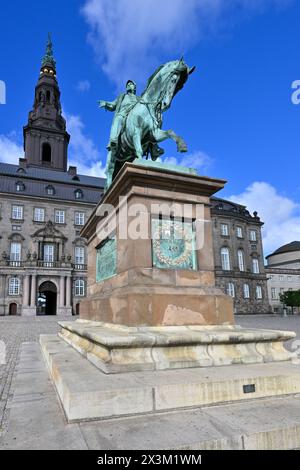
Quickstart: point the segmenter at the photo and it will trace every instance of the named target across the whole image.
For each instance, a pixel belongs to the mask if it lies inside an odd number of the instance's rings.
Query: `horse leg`
[[[161,142],[169,138],[173,139],[176,142],[177,146],[177,150],[180,152],[187,152],[187,146],[184,140],[179,136],[172,130],[170,130],[164,131],[160,129],[155,129],[157,130],[153,131],[153,136],[156,141],[157,142]]]
[[[106,184],[105,189],[107,190],[110,186],[112,183],[112,179],[114,171],[115,164],[113,152],[110,150],[108,153],[107,157],[106,170],[105,168],[106,180]]]
[[[138,159],[142,158],[143,156],[143,151],[141,143],[141,136],[140,132],[135,131],[133,136],[132,138],[135,151],[136,157]]]

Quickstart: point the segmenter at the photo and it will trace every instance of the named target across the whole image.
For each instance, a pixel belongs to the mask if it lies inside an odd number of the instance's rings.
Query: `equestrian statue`
[[[183,139],[172,130],[162,130],[162,113],[169,108],[175,95],[182,88],[195,67],[189,68],[182,58],[162,65],[149,78],[146,88],[140,97],[136,95],[136,83],[132,80],[128,80],[126,84],[126,93],[121,94],[112,102],[100,100],[99,107],[115,112],[110,134],[106,167],[106,190],[108,189],[124,162],[132,162],[136,159],[147,158],[151,157],[154,161],[163,154],[163,150],[157,144],[169,138],[175,140],[178,152],[187,152],[187,146]]]

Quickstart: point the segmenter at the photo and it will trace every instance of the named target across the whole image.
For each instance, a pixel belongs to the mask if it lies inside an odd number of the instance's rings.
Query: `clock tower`
[[[35,89],[35,95],[33,109],[29,112],[28,123],[23,129],[24,139],[24,146],[26,165],[44,167],[55,170],[67,171],[67,153],[70,136],[66,130],[66,122],[62,115],[60,99],[60,92],[56,76],[56,62],[53,55],[53,48],[51,38],[49,33],[46,52],[42,60],[39,79]]]

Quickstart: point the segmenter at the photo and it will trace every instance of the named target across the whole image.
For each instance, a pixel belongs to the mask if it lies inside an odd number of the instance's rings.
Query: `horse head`
[[[156,102],[157,105],[159,105],[162,112],[169,108],[174,97],[183,87],[189,76],[195,69],[195,67],[189,68],[182,58],[179,60],[171,61],[159,67],[149,79],[145,90],[142,95],[143,100],[146,101]]]

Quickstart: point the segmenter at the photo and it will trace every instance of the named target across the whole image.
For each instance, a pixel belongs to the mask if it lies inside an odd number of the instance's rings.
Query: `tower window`
[[[47,90],[46,93],[46,101],[49,102],[50,102],[50,97],[51,95],[49,90]]]
[[[49,143],[44,143],[42,147],[42,162],[47,163],[51,163],[51,147]]]

